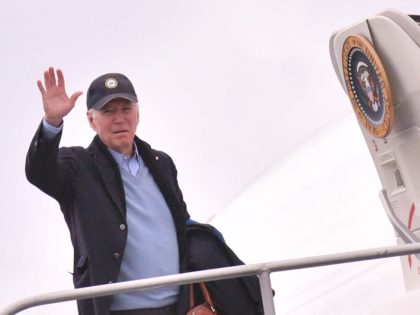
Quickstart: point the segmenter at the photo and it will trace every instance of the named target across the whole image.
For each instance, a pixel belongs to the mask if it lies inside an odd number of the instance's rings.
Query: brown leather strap
[[[215,307],[210,295],[210,294],[204,282],[201,282],[199,283],[201,291],[205,301],[210,307],[213,312],[215,312]],[[189,306],[190,304],[190,309],[194,308],[196,305],[195,306],[194,289],[194,284],[189,284],[189,295],[190,301]]]
[[[189,285],[189,291],[190,309],[191,309],[195,306],[194,291],[194,284],[192,283],[190,284]]]
[[[214,313],[215,308],[209,292],[204,282],[200,282],[200,287],[206,303],[210,306]]]

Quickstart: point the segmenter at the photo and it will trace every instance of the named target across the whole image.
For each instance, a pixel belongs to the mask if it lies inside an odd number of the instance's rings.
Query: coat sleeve
[[[59,162],[59,145],[62,133],[60,132],[57,136],[50,140],[43,137],[42,132],[42,123],[38,128],[31,142],[26,158],[25,171],[28,181],[50,196],[60,202],[67,195],[71,192],[71,173],[65,163]]]
[[[187,220],[191,217],[190,216],[187,210],[187,206],[185,200],[184,202],[183,194],[179,186],[178,179],[178,173],[175,164],[172,159],[169,155],[167,155],[170,161],[172,173],[174,179],[176,195],[179,202],[183,211],[185,218],[185,220]]]

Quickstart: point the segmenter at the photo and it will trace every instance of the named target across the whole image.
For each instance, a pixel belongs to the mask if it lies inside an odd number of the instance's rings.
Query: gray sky
[[[24,174],[25,154],[33,134],[42,117],[42,106],[36,82],[48,66],[60,67],[64,72],[69,94],[81,89],[85,92],[92,79],[106,72],[123,72],[132,80],[139,96],[141,114],[138,135],[153,146],[170,154],[177,165],[180,183],[192,217],[203,221],[220,212],[258,177],[311,135],[337,118],[350,113],[351,106],[334,73],[328,50],[329,38],[333,32],[389,8],[395,8],[407,13],[420,14],[419,1],[399,0],[373,1],[358,0],[348,1],[231,1],[177,0],[145,1],[39,1],[0,1],[1,67],[0,87],[3,103],[0,135],[4,149],[0,170],[3,175],[0,180],[3,193],[0,203],[4,215],[0,223],[0,249],[4,256],[0,273],[6,288],[0,296],[0,307],[22,297],[48,291],[71,288],[71,278],[72,254],[67,231],[57,203],[27,183]],[[74,111],[66,118],[62,144],[88,146],[93,135],[85,118],[85,94],[79,100]]]

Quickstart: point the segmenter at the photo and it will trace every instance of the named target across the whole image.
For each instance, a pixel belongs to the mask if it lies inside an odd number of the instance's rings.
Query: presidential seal
[[[105,82],[105,86],[110,89],[116,88],[118,85],[118,81],[116,79],[112,78],[108,78]]]
[[[374,49],[367,39],[359,35],[352,35],[347,38],[344,43],[342,53],[342,60],[343,72],[349,97],[353,107],[360,122],[368,131],[372,135],[378,138],[383,138],[387,136],[391,130],[393,119],[393,106],[389,82],[384,68],[379,57]]]

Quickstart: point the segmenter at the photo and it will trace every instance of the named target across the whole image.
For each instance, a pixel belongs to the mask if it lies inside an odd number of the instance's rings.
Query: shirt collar
[[[136,161],[140,161],[140,157],[138,151],[137,146],[135,142],[133,142],[134,155],[132,157],[125,155],[122,153],[113,149],[108,147],[108,149],[111,154],[112,155],[119,166],[123,166],[123,161],[126,160],[135,159]]]

